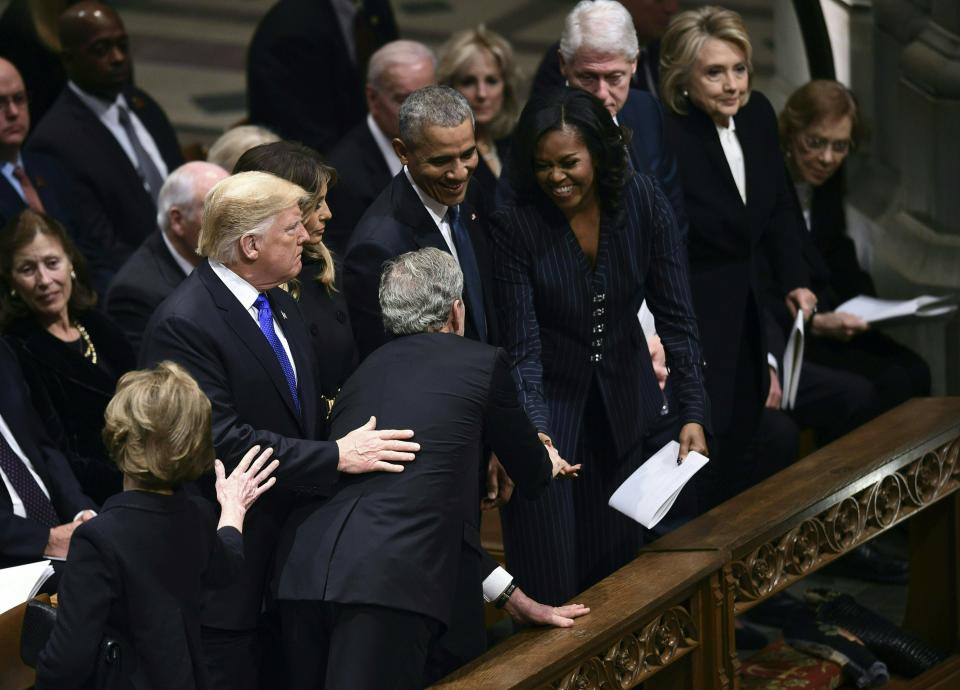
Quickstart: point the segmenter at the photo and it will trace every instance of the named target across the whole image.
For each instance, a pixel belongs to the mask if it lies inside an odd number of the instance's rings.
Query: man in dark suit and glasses
[[[139,349],[145,328],[152,315],[167,296],[191,273],[202,258],[196,253],[205,196],[215,184],[227,176],[227,172],[217,165],[200,161],[193,161],[177,168],[169,175],[161,188],[158,200],[157,222],[159,226],[128,259],[114,277],[107,292],[105,303],[105,311],[123,331],[128,341],[135,349]]]
[[[279,462],[276,488],[249,513],[245,531],[245,566],[241,577],[229,587],[206,594],[203,619],[205,661],[213,688],[257,688],[261,639],[257,633],[266,581],[280,527],[294,501],[294,492],[327,496],[345,474],[375,471],[403,471],[403,466],[392,462],[412,460],[419,445],[401,440],[412,437],[413,431],[376,431],[373,417],[335,442],[318,438],[323,411],[319,398],[310,339],[296,303],[280,286],[300,273],[301,252],[308,235],[301,221],[301,206],[307,196],[302,188],[267,173],[249,172],[230,176],[213,187],[206,199],[198,249],[205,261],[162,303],[147,328],[140,354],[141,365],[152,366],[165,359],[179,363],[193,375],[213,405],[212,434],[218,456],[230,472],[250,446],[272,447]]]
[[[284,609],[285,636],[294,642],[289,659],[294,687],[361,688],[419,688],[453,669],[434,665],[424,674],[427,658],[440,632],[457,620],[454,610],[480,598],[482,566],[477,505],[478,465],[484,444],[493,447],[525,495],[535,496],[557,475],[577,472],[543,443],[518,403],[505,351],[461,337],[469,314],[462,299],[463,276],[451,254],[427,247],[387,262],[379,289],[384,325],[396,338],[369,356],[343,387],[333,411],[333,430],[346,429],[373,413],[390,422],[416,427],[421,449],[417,460],[401,474],[343,478],[334,496],[306,505],[291,516],[278,549],[278,598],[291,602]],[[566,625],[587,610],[576,604],[557,608],[560,618],[534,620]],[[471,628],[475,642],[474,656],[484,650],[482,609],[476,606]]]

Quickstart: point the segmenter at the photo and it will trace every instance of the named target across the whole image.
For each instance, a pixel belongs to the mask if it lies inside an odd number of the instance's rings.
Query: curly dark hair
[[[97,295],[90,286],[86,261],[61,224],[51,217],[27,208],[11,218],[0,233],[0,328],[4,328],[15,321],[32,316],[28,306],[15,290],[12,278],[14,253],[32,242],[37,235],[48,235],[58,240],[71,263],[75,274],[68,309],[71,319],[75,319],[79,313],[91,309],[96,305]]]
[[[601,101],[587,92],[562,86],[531,98],[522,112],[515,133],[511,155],[510,180],[520,203],[551,203],[537,184],[533,163],[537,144],[546,133],[567,128],[574,129],[589,151],[594,164],[599,206],[605,215],[619,216],[623,210],[623,191],[630,172],[626,148],[629,144],[629,131],[617,125]]]

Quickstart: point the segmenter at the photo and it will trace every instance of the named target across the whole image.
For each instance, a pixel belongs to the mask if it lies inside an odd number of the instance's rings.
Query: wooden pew
[[[960,398],[929,398],[909,401],[646,547],[636,560],[577,598],[594,611],[569,630],[528,630],[514,636],[437,685],[446,688],[631,688],[643,682],[646,689],[704,689],[740,687],[734,633],[735,616],[899,523],[909,520],[911,573],[905,628],[956,656],[911,682],[896,678],[888,687],[944,690],[960,686],[960,541]],[[657,639],[685,640],[665,658],[657,655]],[[663,624],[679,605],[688,624]],[[695,631],[691,637],[675,634],[678,627]]]

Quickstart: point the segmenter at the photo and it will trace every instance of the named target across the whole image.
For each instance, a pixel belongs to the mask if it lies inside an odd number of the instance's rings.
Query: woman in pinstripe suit
[[[707,451],[703,428],[706,415],[697,329],[688,288],[685,245],[669,204],[655,179],[630,172],[625,150],[626,137],[597,98],[578,90],[562,89],[532,100],[521,115],[513,150],[512,182],[517,192],[517,205],[500,210],[493,219],[494,273],[503,344],[511,356],[520,399],[545,444],[556,445],[562,456],[584,464],[579,479],[555,484],[537,501],[511,501],[502,511],[507,558],[520,583],[536,600],[559,605],[632,559],[643,542],[640,526],[606,506],[610,494],[655,448],[645,448],[644,435],[661,412],[665,398],[658,385],[636,314],[645,297],[656,318],[671,370],[669,392],[678,403],[679,438],[684,456],[688,450]]]

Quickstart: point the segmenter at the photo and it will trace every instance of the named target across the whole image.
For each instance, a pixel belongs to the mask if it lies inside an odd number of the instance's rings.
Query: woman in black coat
[[[60,224],[48,216],[26,209],[9,221],[0,238],[0,315],[4,336],[17,356],[43,427],[66,455],[84,491],[98,503],[121,490],[121,475],[109,460],[101,438],[103,414],[120,376],[135,366],[135,355],[119,328],[94,308],[96,296],[86,283],[86,263]]]
[[[615,124],[600,100],[580,90],[558,89],[531,100],[521,115],[516,134],[511,181],[517,191],[517,204],[500,210],[493,218],[494,280],[503,347],[510,353],[519,398],[544,443],[555,446],[565,459],[584,468],[579,479],[554,483],[536,501],[512,500],[502,508],[506,554],[511,570],[531,596],[554,606],[562,603],[636,557],[643,540],[640,525],[606,505],[611,494],[657,447],[647,447],[645,436],[656,424],[665,402],[637,316],[641,304],[646,297],[667,353],[673,397],[679,403],[671,438],[680,440],[682,456],[690,450],[707,452],[703,426],[706,414],[697,330],[688,287],[685,247],[670,204],[654,178],[629,171],[623,131]]]
[[[107,410],[105,434],[112,456],[124,475],[124,492],[107,500],[99,514],[78,527],[72,536],[65,574],[60,584],[57,623],[38,660],[36,686],[39,690],[90,687],[95,675],[110,669],[110,680],[96,687],[201,689],[209,687],[200,640],[203,587],[230,582],[238,573],[243,561],[242,531],[245,513],[258,497],[273,485],[276,460],[267,465],[272,451],[252,448],[228,478],[221,463],[214,460],[209,401],[189,374],[177,365],[167,361],[155,369],[125,374]],[[210,504],[177,488],[209,471],[214,465],[221,512],[218,525]],[[111,638],[119,644],[118,663],[107,665],[102,661],[104,638]]]
[[[233,172],[258,171],[270,173],[301,186],[311,197],[303,206],[304,225],[310,235],[310,242],[304,245],[303,267],[296,283],[290,285],[290,291],[298,301],[311,337],[318,363],[317,370],[322,395],[325,400],[324,425],[339,389],[358,364],[358,356],[346,301],[343,293],[338,263],[322,241],[326,222],[333,216],[326,202],[327,189],[336,182],[336,174],[313,149],[294,142],[282,141],[253,147],[241,156]]]
[[[800,253],[799,216],[777,139],[776,115],[766,98],[751,89],[751,44],[739,14],[712,6],[677,14],[661,41],[661,96],[666,108],[665,131],[668,144],[678,159],[689,228],[690,281],[707,368],[706,380],[713,418],[712,462],[705,469],[698,484],[700,508],[707,508],[739,492],[756,480],[759,449],[750,447],[760,427],[765,405],[779,408],[779,383],[769,368],[759,264],[762,257],[768,261],[777,280],[779,298],[795,313],[800,308],[807,319],[816,307],[816,296],[808,289],[809,279]]]

